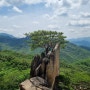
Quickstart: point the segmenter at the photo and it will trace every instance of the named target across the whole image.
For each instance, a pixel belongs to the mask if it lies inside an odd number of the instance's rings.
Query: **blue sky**
[[[90,37],[90,0],[0,0],[0,33],[6,33],[11,34],[17,37],[23,37],[24,35],[24,33],[32,32],[36,30],[51,30],[60,32],[64,32],[64,35],[66,35],[68,39],[69,38],[73,38],[86,37]]]

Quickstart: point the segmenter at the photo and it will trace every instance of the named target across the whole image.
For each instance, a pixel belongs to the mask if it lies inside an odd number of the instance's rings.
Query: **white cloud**
[[[90,13],[88,12],[81,12],[77,14],[68,14],[68,15],[70,18],[71,19],[77,20],[82,19],[90,19]]]
[[[23,33],[18,33],[14,36],[20,38],[25,37],[24,33],[22,34]]]
[[[81,14],[81,17],[86,18],[90,18],[90,13],[86,12],[81,12],[80,16]]]
[[[63,6],[70,8],[78,8],[82,5],[86,5],[90,0],[63,0]]]
[[[23,0],[23,3],[30,4],[35,4],[43,2],[43,0]]]
[[[88,4],[90,0],[0,0],[0,7],[9,6],[11,6],[6,10],[10,10],[11,14],[12,13],[10,9],[11,8],[16,12],[23,13],[21,14],[15,14],[14,12],[14,16],[10,15],[10,16],[8,15],[9,11],[6,11],[7,15],[8,16],[2,15],[0,17],[0,27],[3,27],[0,29],[0,33],[2,29],[2,33],[3,32],[9,33],[16,36],[21,37],[23,36],[23,33],[33,32],[35,30],[42,29],[49,30],[53,30],[60,31],[64,32],[67,37],[69,36],[70,38],[73,37],[79,37],[79,33],[82,33],[84,36],[84,33],[78,31],[84,29],[85,27],[89,27],[90,25],[90,21],[89,17],[90,17],[89,11],[88,9],[86,10],[86,9],[90,5],[86,5],[86,4]],[[38,10],[38,13],[33,11],[33,7],[32,3],[35,6],[34,8]],[[85,31],[86,35],[90,36],[90,28],[87,29],[89,29],[88,33],[86,32]],[[44,3],[42,5],[44,5],[47,7],[43,7],[44,9],[42,10],[41,4],[40,3]],[[66,27],[66,23],[70,20],[69,24]],[[41,5],[37,8],[36,7],[37,5],[34,4],[39,4]],[[31,8],[30,5],[32,5],[32,9],[32,10],[28,8]],[[26,7],[25,9],[24,5],[26,6],[28,5],[27,9]],[[85,13],[80,13],[81,11],[81,10]],[[21,10],[23,10],[24,7],[25,12]],[[78,35],[76,34],[75,36],[75,33],[78,33]],[[85,12],[87,11],[87,13]],[[87,20],[88,18],[89,20]],[[85,30],[87,30],[86,28]]]
[[[50,6],[55,6],[56,7],[60,6],[69,7],[67,8],[71,7],[75,7],[79,6],[83,4],[87,4],[90,0],[0,0],[0,4],[1,6],[10,5],[11,3],[12,6],[17,4],[21,5],[19,4],[30,4],[31,5],[32,4],[45,3],[45,6],[49,7]]]
[[[73,19],[77,20],[81,18],[81,15],[79,14],[80,15],[72,14],[67,15],[71,18],[69,19]]]
[[[41,17],[46,18],[50,18],[50,15],[49,14],[45,14]]]
[[[32,22],[34,25],[38,25],[40,23],[38,21],[34,21]]]
[[[90,2],[90,0],[82,0],[82,4],[84,5]]]
[[[90,26],[90,20],[74,20],[70,21],[68,25],[70,26],[74,26],[83,27]]]
[[[65,8],[61,8],[57,9],[54,13],[58,16],[67,16],[68,14],[67,9]]]
[[[0,0],[0,7],[6,6],[10,6],[10,4],[5,0]]]
[[[57,7],[55,8],[60,7],[58,8],[62,7],[71,8],[71,9],[75,8],[79,8],[81,5],[86,4],[90,1],[88,0],[44,0],[46,1],[46,5],[47,7],[54,6],[54,8]]]
[[[16,5],[20,4],[19,5],[25,0],[6,0],[7,2],[13,5],[14,5],[18,4]]]
[[[45,4],[46,7],[55,6],[55,8],[58,3],[59,5],[59,0],[45,0],[43,1],[47,4]],[[61,5],[61,2],[60,3]]]
[[[54,24],[50,24],[49,26],[48,24],[48,29],[57,30],[59,30],[59,26]]]
[[[12,27],[18,29],[22,27],[18,25],[13,24],[15,25],[12,25]]]
[[[68,11],[70,10],[68,9],[75,9],[80,7],[81,5],[86,4],[90,1],[88,0],[1,0],[0,2],[0,6],[3,7],[4,6],[8,6],[6,5],[11,6],[9,5],[13,6],[13,10],[17,12],[22,13],[22,9],[21,11],[18,7],[17,9],[18,5],[20,5],[18,6],[25,4],[32,5],[33,4],[44,3],[44,5],[48,7],[52,7],[54,14],[58,14],[55,16],[59,15],[66,16]]]
[[[83,4],[81,3],[84,2],[88,1],[86,0],[87,1],[81,0],[46,0],[46,6],[48,7],[52,7],[53,11],[53,14],[51,18],[53,19],[61,16],[69,16],[67,15],[71,12],[68,11],[73,10],[76,9],[74,10],[81,8],[79,7]],[[85,3],[85,4],[86,4],[87,3]],[[76,17],[77,17],[77,16],[76,15]],[[79,16],[78,17],[79,19]]]
[[[45,1],[41,0],[0,0],[0,5],[1,7],[9,5],[13,5],[11,6],[18,5],[27,4],[32,5],[30,4],[35,4],[40,3]]]
[[[73,9],[74,8],[79,8],[81,4],[81,1],[83,0],[66,0],[70,5],[72,7],[69,7]]]
[[[24,12],[18,8],[19,7],[13,6],[13,8],[12,9],[17,12],[20,13]]]
[[[62,6],[65,7],[70,8],[71,7],[71,3],[67,0],[62,0],[63,2]]]
[[[0,28],[0,31],[7,32],[13,32],[15,30],[12,29]]]
[[[75,32],[77,31],[73,29],[69,29],[70,32]]]

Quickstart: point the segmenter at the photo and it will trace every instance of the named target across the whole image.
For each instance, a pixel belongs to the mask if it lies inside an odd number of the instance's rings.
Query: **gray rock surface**
[[[25,80],[25,81],[20,84],[20,90],[52,90],[49,88],[48,87],[47,81],[42,78],[38,77],[33,77],[33,78]]]
[[[20,90],[54,90],[55,79],[59,74],[59,62],[60,48],[59,44],[57,44],[54,49],[53,51],[49,51],[46,56],[42,55],[44,56],[42,59],[42,56],[35,56],[33,61],[31,65],[31,71],[30,73],[31,79],[29,80],[30,79],[26,80],[20,84]]]

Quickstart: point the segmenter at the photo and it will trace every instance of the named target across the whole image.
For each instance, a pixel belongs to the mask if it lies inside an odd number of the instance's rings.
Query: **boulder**
[[[50,90],[52,89],[48,88],[48,84],[47,81],[40,77],[34,77],[30,79],[28,79],[26,80],[19,85],[20,86],[20,90]]]

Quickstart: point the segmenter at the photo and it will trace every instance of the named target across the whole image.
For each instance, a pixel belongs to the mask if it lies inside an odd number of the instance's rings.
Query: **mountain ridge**
[[[69,39],[69,41],[79,46],[84,47],[90,48],[90,37],[83,37],[83,38],[71,39]]]
[[[5,36],[6,37],[15,38],[17,38],[13,36],[13,35],[5,33],[0,33],[0,37]]]
[[[42,51],[41,49],[36,49],[35,51],[31,51],[30,47],[27,42],[28,38],[27,37],[23,38],[14,38],[8,37],[2,36],[4,37],[0,37],[0,50],[10,50],[15,51],[20,53],[29,54],[35,54],[36,52],[36,54]],[[66,45],[65,49],[61,49],[61,54],[60,52],[61,59],[67,62],[68,60],[68,62],[72,62],[76,60],[81,59],[89,58],[90,56],[90,51],[87,50],[74,44],[69,42],[68,44],[67,42],[67,47]]]

